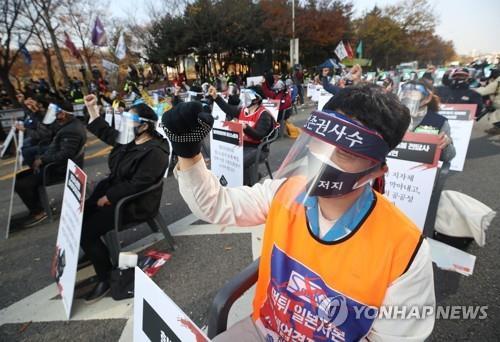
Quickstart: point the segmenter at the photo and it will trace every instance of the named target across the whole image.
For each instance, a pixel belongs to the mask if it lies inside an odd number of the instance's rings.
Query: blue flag
[[[105,46],[107,41],[106,34],[103,25],[98,17],[96,17],[94,27],[92,31],[92,35],[91,39],[93,44],[97,46]]]
[[[356,49],[356,53],[358,58],[364,58],[362,57],[363,55],[363,43],[361,39],[358,44]]]
[[[30,65],[31,65],[32,61],[32,58],[28,50],[24,44],[21,44],[21,40],[19,36],[18,38],[19,50],[23,56],[23,57],[25,64]]]

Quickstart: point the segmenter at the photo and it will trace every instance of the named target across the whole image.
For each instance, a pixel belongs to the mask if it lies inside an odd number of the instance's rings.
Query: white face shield
[[[259,97],[258,96],[253,90],[249,89],[242,89],[240,93],[240,105],[245,108],[249,107],[257,101]]]
[[[410,110],[410,114],[413,118],[421,116],[422,114],[425,115],[425,113],[419,109],[424,105],[425,100],[431,95],[423,85],[419,84],[408,83],[408,84],[403,85],[401,91],[399,95],[400,101]]]
[[[42,122],[43,124],[48,125],[52,124],[56,119],[57,114],[60,110],[60,108],[56,105],[52,103],[50,103],[47,110]]]
[[[287,199],[288,203],[282,203],[287,206],[296,203],[302,204],[310,197],[340,197],[358,189],[372,180],[369,175],[380,168],[389,150],[388,146],[380,135],[373,130],[339,113],[333,112],[313,112],[303,128],[303,132],[293,145],[274,178],[285,178],[294,182],[295,195]]]
[[[154,123],[156,121],[142,118],[137,114],[132,112],[123,112],[121,118],[119,127],[117,128],[118,132],[116,143],[124,145],[131,143],[135,139],[138,134],[138,130],[141,125],[145,122],[150,122]]]

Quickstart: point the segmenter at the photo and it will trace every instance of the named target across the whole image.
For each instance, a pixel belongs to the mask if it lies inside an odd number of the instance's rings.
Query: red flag
[[[353,55],[353,51],[350,45],[349,41],[348,40],[346,44],[344,44],[349,58],[353,58],[354,54]]]
[[[70,51],[72,55],[76,58],[80,58],[81,56],[78,50],[74,44],[71,40],[69,36],[66,32],[64,32],[65,36],[65,45]]]

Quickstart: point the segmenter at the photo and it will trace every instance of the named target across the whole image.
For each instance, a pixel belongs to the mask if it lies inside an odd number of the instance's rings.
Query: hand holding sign
[[[438,135],[439,139],[438,148],[439,148],[442,150],[443,150],[451,143],[451,139],[443,132]]]

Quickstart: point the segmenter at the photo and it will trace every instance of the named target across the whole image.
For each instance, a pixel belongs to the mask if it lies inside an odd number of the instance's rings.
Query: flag
[[[335,49],[335,53],[339,59],[339,61],[341,61],[347,57],[348,57],[348,54],[342,41],[341,40]]]
[[[120,60],[122,60],[126,55],[126,46],[124,36],[122,31],[115,49],[115,56]]]
[[[19,50],[23,56],[25,64],[30,65],[31,65],[32,61],[32,58],[30,54],[25,45],[26,44],[21,44],[21,40],[20,35],[18,38]]]
[[[363,58],[363,43],[361,39],[358,44],[356,49],[356,53],[358,58]]]
[[[348,55],[348,57],[352,59],[354,56],[353,51],[350,45],[349,41],[345,44],[345,48]]]
[[[65,38],[65,45],[69,50],[71,53],[75,58],[79,58],[81,57],[80,53],[76,47],[67,33],[68,32],[64,32]]]
[[[97,16],[95,22],[92,32],[92,37],[91,39],[93,44],[97,46],[105,46],[107,40],[105,31],[103,26],[99,18]]]

